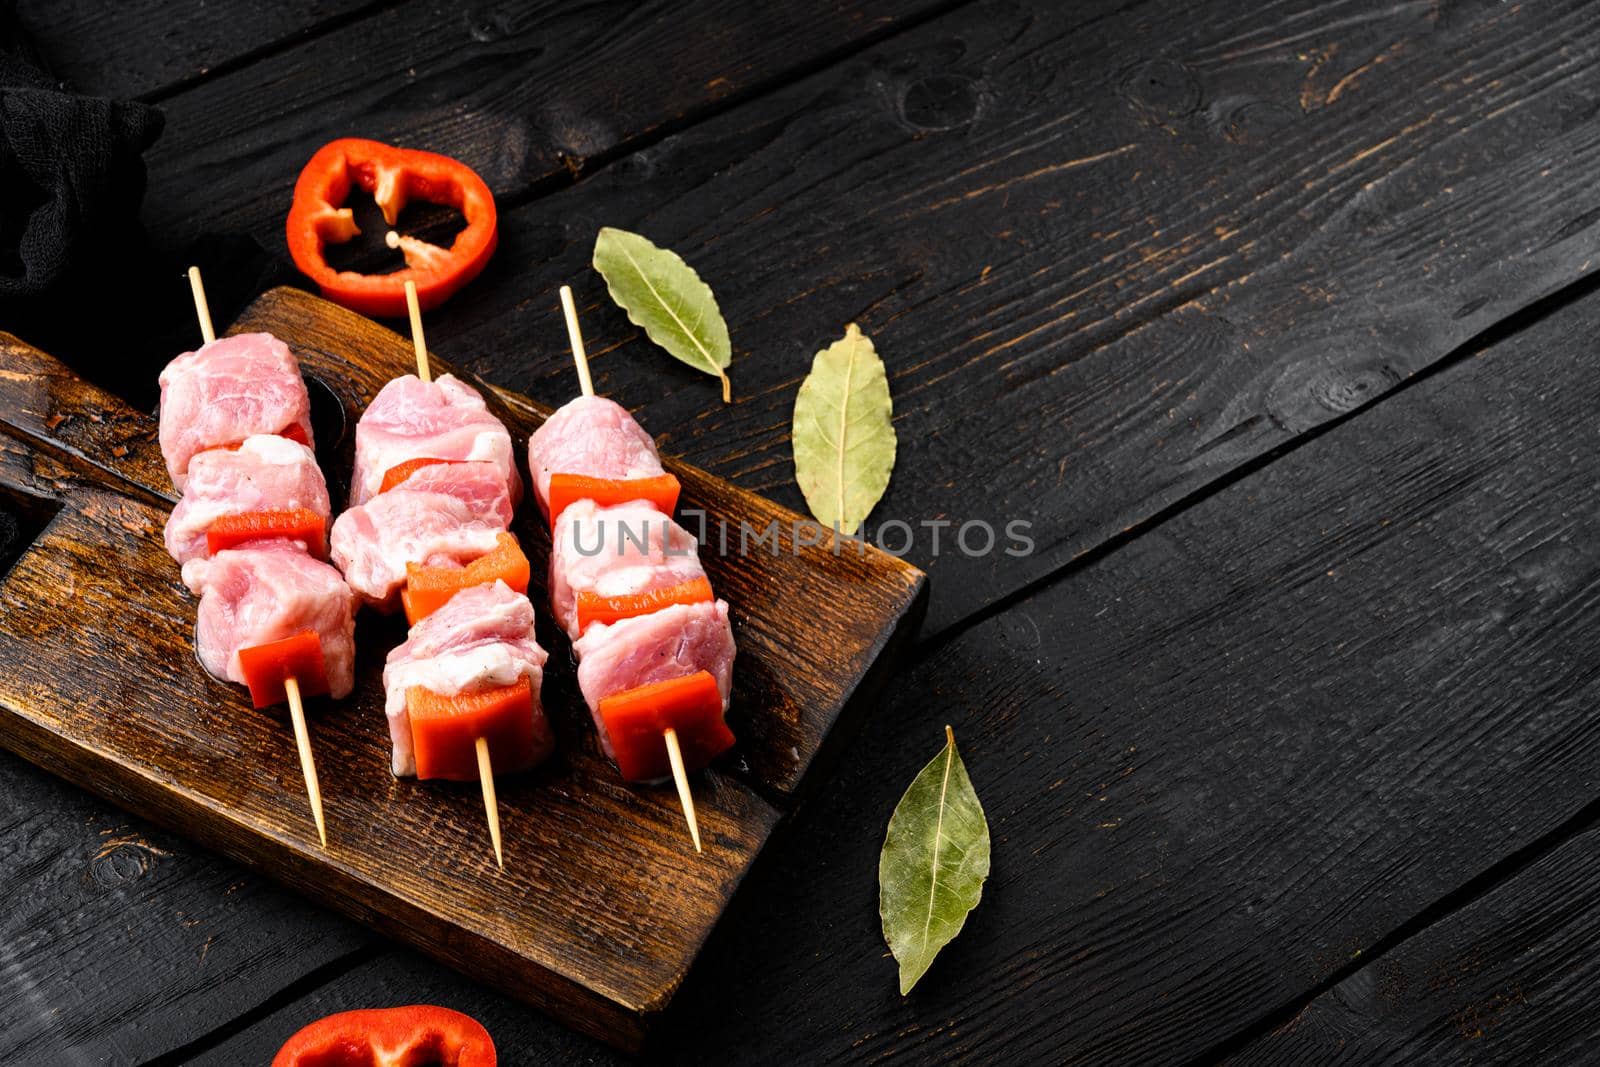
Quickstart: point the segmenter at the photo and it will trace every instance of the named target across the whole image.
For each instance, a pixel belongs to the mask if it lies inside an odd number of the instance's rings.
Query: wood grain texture
[[[888,367],[901,448],[893,481],[868,525],[873,537],[886,521],[948,522],[935,555],[932,529],[920,532],[911,559],[935,576],[928,631],[938,633],[1268,451],[1394,387],[1496,321],[1582,275],[1600,250],[1600,193],[1590,179],[1600,157],[1589,101],[1600,97],[1600,24],[1585,4],[1392,4],[1362,12],[1309,0],[1206,9],[1152,0],[1111,15],[1097,5],[982,3],[959,9],[793,85],[614,162],[572,188],[505,214],[498,273],[439,313],[430,333],[485,377],[553,403],[571,390],[555,287],[575,284],[602,388],[637,410],[684,459],[799,510],[788,440],[794,394],[815,352],[853,320],[872,336]],[[660,356],[609,302],[587,262],[600,225],[630,227],[681,253],[715,289],[732,332],[734,404],[723,407],[701,377]],[[951,547],[959,526],[1030,521],[1034,552],[1024,559]]]
[[[758,1063],[876,1061],[1181,1062],[1317,983],[1447,893],[1581,810],[1592,800],[1600,678],[1591,649],[1600,631],[1600,486],[1593,463],[1600,439],[1592,408],[1600,376],[1588,356],[1600,314],[1593,298],[1359,416],[940,649],[896,684],[897,699],[872,721],[830,796],[805,812],[748,889],[759,907],[735,909],[683,998],[674,1031],[682,1060],[753,1045],[759,1032],[785,1035]],[[994,831],[994,869],[982,904],[912,997],[901,1002],[875,927],[873,871],[883,823],[902,785],[933,750],[942,722],[951,722]],[[729,990],[750,990],[736,1015],[722,1014]],[[831,986],[851,992],[820,1005],[806,993]],[[740,950],[755,942],[767,948],[758,961]]]
[[[9,334],[0,332],[0,410],[5,431],[43,446],[34,453],[42,462],[62,454],[111,474],[146,491],[149,499],[176,500],[157,441],[156,423],[149,413],[138,411],[119,398],[83,380],[69,368]],[[21,444],[7,446],[23,451]]]
[[[0,754],[0,869],[0,891],[7,903],[0,920],[0,965],[6,997],[0,1004],[0,1063],[61,1065],[138,1063],[259,1004],[267,995],[378,938],[330,913],[307,908],[302,899],[58,780],[41,775],[14,755]]]
[[[800,812],[736,901],[681,993],[661,1051],[676,1062],[1176,1062],[1198,1054],[1299,998],[1437,901],[1591,803],[1600,677],[1591,651],[1600,629],[1600,485],[1594,470],[1600,427],[1592,415],[1600,370],[1589,357],[1600,308],[1591,298],[1390,398],[933,651],[900,679],[829,787]],[[903,786],[938,747],[943,723],[951,723],[992,827],[994,866],[982,903],[910,998],[900,999],[877,925],[875,867],[883,826]],[[545,1047],[544,1023],[529,1019],[496,1029],[503,1047]],[[428,990],[383,967],[366,996],[399,999]],[[229,1046],[265,1052],[282,1033],[275,1028]]]
[[[17,752],[128,808],[184,833],[603,1038],[629,1046],[664,1007],[780,813],[746,782],[759,780],[775,798],[790,793],[899,621],[914,622],[923,576],[888,556],[834,557],[818,547],[738,561],[768,574],[760,595],[775,598],[771,614],[747,599],[735,614],[741,652],[734,698],[748,713],[742,765],[699,775],[695,789],[707,854],[695,856],[682,842],[676,800],[669,790],[634,790],[620,782],[600,752],[570,677],[552,670],[544,697],[563,751],[550,765],[499,784],[509,869],[496,874],[484,844],[478,792],[391,778],[379,675],[383,652],[402,638],[397,621],[363,619],[357,698],[320,707],[313,728],[330,828],[331,852],[319,852],[307,818],[290,734],[276,717],[250,712],[240,692],[205,675],[192,658],[193,607],[159,541],[168,492],[144,467],[122,466],[115,481],[91,463],[67,426],[37,414],[81,411],[84,389],[52,405],[36,396],[62,380],[58,364],[8,338],[5,386],[30,398],[0,457],[3,484],[54,515],[0,584],[0,740]],[[307,372],[343,403],[348,427],[376,387],[411,363],[406,341],[372,324],[293,291],[267,294],[236,328],[270,328],[295,348]],[[685,470],[685,498],[720,516],[749,504],[751,518],[778,514],[771,506]],[[347,470],[351,435],[325,440],[324,464]],[[719,558],[707,568],[727,595],[736,596],[732,559]],[[526,439],[530,407],[504,412],[517,440]],[[836,610],[841,615],[806,641],[794,640],[806,618],[823,625]],[[832,671],[832,680],[794,677],[798,665]],[[819,607],[802,599],[837,586],[838,594]],[[132,416],[113,410],[113,428]]]
[[[1600,886],[1600,831],[1588,829],[1487,895],[1367,965],[1313,1001],[1289,1023],[1227,1060],[1235,1064],[1321,1064],[1404,1065],[1424,1063],[1583,1063],[1592,1058],[1600,1027],[1589,1001],[1600,974],[1600,910],[1596,906],[1596,886]]]
[[[430,1003],[462,1011],[481,1021],[496,1039],[500,1062],[508,1067],[638,1062],[635,1058],[618,1054],[583,1035],[555,1025],[529,1025],[527,1008],[505,997],[488,992],[466,978],[437,967],[414,952],[396,948],[280,1008],[254,1026],[199,1053],[187,1061],[185,1067],[226,1067],[263,1062],[298,1029],[328,1014],[383,1004]]]
[[[877,518],[1036,516],[1048,541],[1031,561],[938,559],[938,629],[1053,573],[1062,561],[1301,433],[1377,397],[1481,328],[1585,270],[1593,250],[1594,27],[1575,4],[1498,5],[1096,5],[1070,26],[1044,5],[979,4],[605,166],[571,190],[507,214],[505,250],[487,276],[429,320],[434,344],[494,380],[558,404],[572,389],[553,286],[576,280],[604,387],[667,435],[666,449],[792,504],[784,433],[793,392],[815,349],[851,317],[882,342],[901,412],[902,468]],[[706,1050],[765,1061],[1093,1059],[1101,1052],[1175,1060],[1299,997],[1434,896],[1577,803],[1590,741],[1570,664],[1588,655],[1589,605],[1562,599],[1587,572],[1586,538],[1539,540],[1556,492],[1580,525],[1593,492],[1560,442],[1596,384],[1575,374],[1595,331],[1588,322],[1541,339],[1526,372],[1394,399],[1302,452],[974,631],[921,665],[742,895],[683,992],[668,1044],[685,1061]],[[914,740],[956,708],[960,736],[983,734],[973,777],[1005,830],[987,903],[911,1002],[895,999],[871,908],[876,838],[902,784],[926,757]],[[684,252],[718,289],[735,330],[735,406],[719,410],[704,383],[648,349],[584,276],[594,229],[630,225]],[[160,195],[276,237],[275,205],[227,177],[316,123],[315,75],[282,61],[257,97],[234,96],[229,107],[295,111],[288,133],[241,137],[192,174],[173,157]],[[412,976],[387,956],[222,1047],[264,1057],[313,1006],[466,995],[435,973]],[[506,1048],[574,1050],[556,1026],[485,994],[476,1003]],[[479,84],[471,69],[440,79],[435,112]],[[107,984],[131,973],[110,953],[98,965]],[[1561,391],[1548,415],[1532,389]]]
[[[816,4],[681,3],[531,4],[502,0],[471,6],[407,3],[183,93],[167,103],[168,133],[149,155],[151,194],[145,215],[154,230],[179,241],[215,229],[251,232],[269,248],[283,249],[283,222],[297,173],[318,147],[336,136],[362,136],[445,153],[472,165],[500,198],[521,198],[537,187],[561,183],[640,138],[658,135],[716,107],[770,86],[944,4],[929,0],[891,0],[866,7],[837,0]],[[205,199],[175,202],[163,193],[201,187],[211,191]]]
[[[330,19],[348,16],[376,6],[373,0],[295,0],[249,5],[214,3],[173,4],[164,0],[122,0],[108,5],[88,0],[23,0],[17,5],[20,24],[51,73],[84,94],[124,98],[155,95],[255,53],[307,37]]]

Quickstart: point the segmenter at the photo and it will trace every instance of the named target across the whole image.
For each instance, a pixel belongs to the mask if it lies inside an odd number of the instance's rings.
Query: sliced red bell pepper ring
[[[300,1029],[281,1047],[272,1062],[272,1067],[371,1067],[375,1064],[450,1064],[454,1067],[497,1067],[497,1054],[488,1030],[469,1015],[429,1004],[400,1007],[349,1011],[327,1016]]]
[[[467,165],[443,155],[348,137],[330,142],[314,154],[299,174],[286,224],[288,248],[298,268],[318,284],[324,296],[353,310],[378,317],[406,315],[405,281],[416,282],[419,306],[425,311],[436,307],[483,271],[497,245],[497,215],[493,195],[483,179]],[[351,209],[345,205],[353,185],[370,192],[390,226],[394,226],[408,200],[417,199],[455,208],[467,223],[447,250],[409,236],[398,239],[407,267],[384,275],[335,270],[324,256],[327,244],[347,242],[359,233]]]
[[[238,658],[255,708],[263,708],[286,702],[287,696],[285,681],[290,678],[296,679],[302,696],[307,697],[326,694],[331,690],[326,675],[321,640],[316,632],[308,629],[284,639],[238,650]]]
[[[662,733],[669,728],[676,730],[686,771],[700,770],[736,742],[724,720],[722,696],[712,675],[705,670],[686,676],[643,686],[601,699],[599,709],[621,776],[628,781],[649,781],[668,777],[672,772]]]
[[[446,697],[418,686],[406,690],[418,779],[479,780],[476,750],[477,738],[487,739],[492,770],[496,775],[525,769],[535,763],[534,700],[531,682],[526,676],[509,685]]]
[[[387,470],[381,481],[379,493],[386,492],[400,485],[415,472],[429,466],[457,462],[452,460],[429,458],[417,458],[406,461]]]
[[[307,507],[256,511],[224,516],[212,523],[206,534],[207,550],[210,555],[253,541],[278,538],[302,541],[313,558],[326,559],[325,522],[324,517]]]
[[[608,597],[585,591],[576,595],[576,614],[580,633],[593,623],[611,623],[624,619],[652,613],[672,605],[708,602],[713,598],[711,586],[707,578],[701,577],[689,581],[632,595]]]
[[[566,507],[581,499],[591,499],[599,507],[609,507],[637,500],[649,501],[660,513],[671,516],[675,510],[680,491],[678,478],[670,474],[627,480],[605,479],[576,474],[557,473],[552,475],[548,493],[549,518],[552,528]]]
[[[509,533],[503,532],[497,535],[495,548],[464,567],[433,567],[407,563],[407,583],[400,595],[409,624],[413,625],[442,607],[458,592],[464,589],[502,580],[515,592],[526,593],[531,576],[531,566],[515,537]]]

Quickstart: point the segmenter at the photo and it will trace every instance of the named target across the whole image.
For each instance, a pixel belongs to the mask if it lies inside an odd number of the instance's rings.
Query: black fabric
[[[45,298],[73,279],[76,267],[87,258],[114,249],[116,241],[137,240],[137,211],[144,192],[145,173],[141,154],[160,136],[162,113],[146,105],[83,96],[64,89],[40,69],[16,22],[13,0],[0,0],[0,302],[16,305],[29,298]]]
[[[88,379],[143,408],[154,408],[157,372],[174,354],[196,347],[200,340],[184,269],[193,264],[202,268],[213,321],[226,324],[265,287],[301,281],[287,263],[244,234],[206,234],[181,249],[165,243],[160,234],[146,235],[137,218],[146,180],[141,154],[160,134],[163,118],[154,108],[135,102],[118,102],[76,94],[46,75],[48,57],[37,56],[15,18],[15,0],[0,0],[0,328],[59,358]]]

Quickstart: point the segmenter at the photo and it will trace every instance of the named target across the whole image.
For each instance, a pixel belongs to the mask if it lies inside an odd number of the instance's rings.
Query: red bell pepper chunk
[[[299,422],[290,424],[279,431],[276,435],[306,446],[310,448],[310,441],[306,430]],[[242,439],[231,443],[215,446],[221,450],[236,451],[240,449],[244,443]]]
[[[287,638],[265,644],[242,649],[238,653],[240,664],[255,708],[263,708],[287,701],[286,679],[295,678],[303,698],[329,693],[320,635],[309,629]]]
[[[530,563],[513,535],[503,532],[497,535],[496,548],[464,567],[432,567],[407,563],[407,582],[401,596],[409,624],[414,625],[443,606],[458,592],[464,589],[501,580],[516,592],[526,593],[531,575]]]
[[[379,493],[386,492],[400,485],[413,473],[428,466],[451,463],[456,461],[442,459],[428,458],[418,458],[409,460],[388,469],[383,476],[380,486]]]
[[[453,1067],[497,1067],[496,1049],[486,1029],[472,1017],[446,1008],[429,1005],[348,1011],[327,1016],[300,1029],[282,1046],[272,1062],[272,1067],[371,1067],[379,1063],[399,1065],[449,1064]]]
[[[462,162],[435,153],[395,147],[370,140],[349,138],[332,141],[313,155],[298,177],[286,225],[288,247],[298,268],[318,284],[324,296],[355,311],[374,316],[406,315],[405,281],[415,281],[422,311],[435,308],[483,271],[497,245],[497,215],[493,195],[481,177]],[[394,227],[407,200],[418,199],[454,208],[467,222],[447,250],[412,237],[399,238],[407,268],[382,275],[335,270],[326,260],[325,246],[350,240],[358,233],[351,208],[344,206],[354,185],[372,194],[388,224]]]
[[[606,597],[587,591],[578,593],[576,599],[576,613],[580,633],[594,622],[610,624],[619,620],[652,613],[672,605],[708,602],[712,599],[712,590],[708,580],[702,577],[663,588],[625,596]]]
[[[248,512],[220,517],[207,529],[207,548],[210,555],[253,541],[277,538],[303,541],[311,555],[320,559],[326,557],[325,522],[321,515],[307,508],[292,508]]]
[[[599,708],[621,776],[628,781],[647,781],[667,777],[672,771],[662,733],[669,728],[676,730],[686,770],[697,771],[736,742],[724,720],[722,698],[713,675],[703,670],[687,676],[649,684],[601,699]]]
[[[417,686],[406,690],[418,779],[477,780],[479,776],[476,753],[476,738],[487,738],[493,772],[499,774],[525,769],[535,761],[534,700],[531,683],[526,676],[509,685],[446,697]]]
[[[675,476],[667,474],[638,479],[620,480],[596,478],[584,475],[557,473],[552,475],[548,495],[548,504],[552,528],[566,507],[579,500],[590,499],[603,508],[638,500],[646,500],[662,513],[669,516],[675,511],[681,485]]]

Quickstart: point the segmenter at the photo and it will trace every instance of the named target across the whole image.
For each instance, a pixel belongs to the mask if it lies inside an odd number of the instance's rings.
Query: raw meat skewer
[[[487,736],[479,735],[474,741],[479,776],[491,842],[498,865],[504,869],[501,829],[495,785]],[[432,382],[415,282],[407,280],[405,288],[418,376],[423,383]]]
[[[303,705],[300,678],[292,674],[281,678],[284,696],[288,705],[309,802],[321,845],[325,849],[328,843],[322,798]],[[191,265],[188,274],[202,336],[206,344],[212,344],[216,338],[199,269]],[[287,639],[293,642],[303,635]],[[202,599],[202,610],[206,603]]]
[[[678,481],[661,469],[653,440],[620,407],[596,397],[570,286],[559,291],[583,396],[563,409],[578,434],[548,425],[530,445],[530,466],[538,498],[547,511],[552,526],[552,609],[574,640],[580,686],[593,713],[602,744],[627,780],[651,780],[670,770],[696,852],[703,851],[679,726],[686,727],[697,768],[734,743],[724,723],[733,650],[726,605],[714,599],[695,551],[695,539],[670,519],[677,499]],[[606,523],[644,525],[643,540],[619,529],[616,553],[593,554],[579,548],[583,528],[603,530]],[[658,729],[668,767],[660,768],[661,747],[651,752],[650,736]]]

